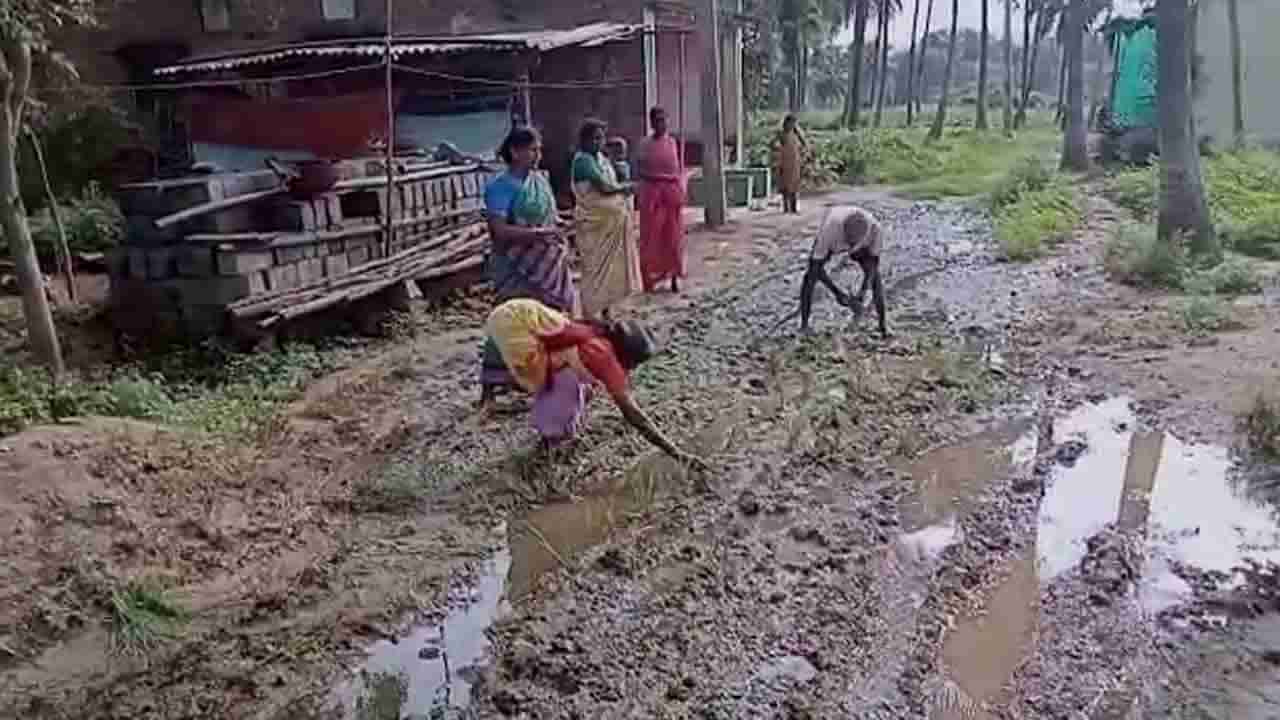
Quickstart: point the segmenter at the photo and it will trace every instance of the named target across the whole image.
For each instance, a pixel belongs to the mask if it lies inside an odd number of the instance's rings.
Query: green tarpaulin
[[[1154,23],[1145,19],[1129,23],[1119,24],[1112,28],[1116,54],[1115,73],[1111,106],[1111,122],[1116,129],[1123,130],[1139,127],[1151,127],[1157,124],[1157,36]]]

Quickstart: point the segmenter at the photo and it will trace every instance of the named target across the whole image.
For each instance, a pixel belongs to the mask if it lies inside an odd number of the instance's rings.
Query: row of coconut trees
[[[1237,0],[1154,0],[1160,32],[1159,74],[1160,138],[1162,167],[1160,236],[1172,243],[1174,236],[1188,238],[1193,252],[1219,253],[1204,198],[1190,85],[1194,14],[1203,2],[1226,2],[1230,19],[1236,135],[1244,138],[1244,117]],[[784,0],[777,6],[783,35],[783,51],[793,72],[789,95],[793,109],[804,106],[808,50],[817,42],[829,41],[831,31],[851,24],[853,32],[842,122],[845,127],[862,126],[864,63],[868,62],[867,41],[872,20],[877,24],[872,88],[873,125],[879,125],[888,77],[888,41],[894,20],[905,11],[905,1],[912,1],[907,125],[915,123],[923,111],[924,65],[937,0]],[[1088,115],[1085,100],[1084,37],[1113,11],[1113,0],[1003,0],[1003,128],[1012,133],[1025,123],[1032,92],[1034,72],[1042,46],[1054,32],[1063,50],[1060,71],[1059,111],[1063,129],[1062,168],[1082,172],[1090,163],[1087,149]],[[940,139],[947,122],[959,33],[960,0],[950,0],[950,28],[942,88],[927,137]],[[989,54],[991,42],[991,0],[975,0],[981,3],[981,18],[976,128],[988,129]],[[1015,9],[1023,11],[1021,68],[1015,68],[1013,46]],[[1015,102],[1015,79],[1020,90]]]

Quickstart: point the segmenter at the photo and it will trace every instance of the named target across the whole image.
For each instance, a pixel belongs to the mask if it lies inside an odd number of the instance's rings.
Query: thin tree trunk
[[[854,21],[855,31],[851,56],[850,91],[849,95],[850,101],[849,112],[846,118],[845,126],[856,129],[860,123],[863,64],[865,50],[866,26],[868,19],[868,0],[855,0],[855,14]]]
[[[881,78],[881,46],[884,38],[883,29],[883,0],[881,0],[876,13],[876,39],[873,47],[871,80],[870,93],[868,97],[868,104],[874,109],[876,99],[878,95]]]
[[[953,0],[952,9],[952,17],[947,60],[944,75],[941,94],[935,118],[927,139],[936,141],[942,138],[949,101],[950,87],[953,74],[957,44],[958,28],[959,0]]]
[[[1055,113],[1055,122],[1061,129],[1065,130],[1066,112],[1065,104],[1066,100],[1067,67],[1068,61],[1068,55],[1064,46],[1059,48],[1060,57],[1058,75],[1057,107]]]
[[[1044,39],[1037,34],[1033,39],[1027,71],[1027,76],[1015,123],[1020,128],[1025,126],[1031,99],[1031,95],[1034,89],[1040,51]]]
[[[28,128],[27,135],[35,157],[49,205],[51,217],[54,224],[57,238],[57,263],[63,272],[69,300],[74,305],[78,299],[72,259],[56,196],[51,185],[41,143],[35,131]]]
[[[920,16],[921,0],[915,0],[912,24],[908,63],[906,92],[907,104],[906,127],[912,127],[914,123],[915,108],[914,103],[915,96],[917,35]]]
[[[882,117],[888,84],[890,79],[889,56],[889,41],[892,18],[887,5],[883,12],[881,34],[884,39],[881,44],[880,69],[881,79],[875,107],[874,126],[880,128],[882,121]],[[886,5],[888,0],[883,0]]]
[[[1068,69],[1068,100],[1067,123],[1062,154],[1062,168],[1068,171],[1083,172],[1088,170],[1089,162],[1087,147],[1087,129],[1084,92],[1085,86],[1083,54],[1085,0],[1071,0],[1062,19],[1065,24],[1064,40],[1069,58]]]
[[[928,0],[925,24],[921,41],[915,98],[917,115],[923,114],[923,97],[927,90],[927,55],[934,4],[934,0]]]
[[[5,40],[0,69],[0,144],[0,227],[8,241],[22,298],[23,308],[28,330],[29,343],[36,357],[58,378],[63,374],[64,365],[42,274],[33,245],[25,208],[21,198],[19,180],[16,164],[17,146],[31,70],[31,54],[29,46],[20,41]]]
[[[1090,35],[1090,44],[1093,48],[1096,65],[1090,92],[1090,106],[1088,116],[1088,123],[1093,127],[1103,100],[1104,90],[1106,86],[1106,70],[1107,52],[1102,38]]]
[[[1023,99],[1027,96],[1028,88],[1030,83],[1029,72],[1032,50],[1032,29],[1035,18],[1035,12],[1033,4],[1036,0],[1024,0],[1023,43],[1021,70],[1021,82],[1018,89],[1019,99],[1017,114],[1015,118],[1015,128],[1021,128],[1025,121],[1025,109]]]
[[[1158,108],[1160,123],[1160,150],[1161,168],[1158,236],[1162,242],[1175,243],[1185,236],[1190,240],[1190,249],[1197,254],[1210,257],[1221,255],[1209,216],[1200,169],[1198,144],[1195,137],[1190,74],[1192,51],[1190,12],[1187,0],[1159,0],[1157,7],[1160,41],[1158,57]]]
[[[978,88],[977,87],[978,102],[975,126],[977,130],[984,131],[989,129],[988,113],[988,70],[990,35],[989,0],[981,0],[981,19]]]
[[[1013,26],[1012,0],[1004,0],[1004,28],[1003,61],[1005,73],[1004,78],[1003,119],[1003,128],[1007,134],[1012,135],[1014,131],[1013,112],[1014,69],[1013,64],[1013,44],[1012,40]]]
[[[1244,100],[1244,89],[1242,47],[1238,7],[1238,0],[1227,0],[1227,5],[1230,40],[1232,82],[1233,97],[1233,121],[1234,141],[1237,147],[1241,147],[1245,144],[1246,130]]]

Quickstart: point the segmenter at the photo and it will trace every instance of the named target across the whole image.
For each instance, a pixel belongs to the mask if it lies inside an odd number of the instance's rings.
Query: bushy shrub
[[[1160,287],[1172,289],[1181,289],[1186,278],[1187,256],[1183,242],[1162,242],[1157,238],[1155,226],[1126,223],[1117,227],[1107,245],[1105,263],[1107,271],[1119,282],[1142,287]]]
[[[1001,208],[995,217],[995,234],[1005,258],[1014,261],[1023,261],[1033,259],[1043,254],[1047,247],[1067,240],[1083,219],[1075,193],[1062,182],[1053,181],[1039,190],[1026,191],[1017,195],[1017,199]]]

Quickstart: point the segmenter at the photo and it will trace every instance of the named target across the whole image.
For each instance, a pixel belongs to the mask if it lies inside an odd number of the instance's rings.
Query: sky
[[[912,14],[914,10],[914,0],[902,0],[906,11],[894,19],[890,35],[893,47],[899,49],[907,48],[910,43]],[[960,28],[980,29],[981,21],[981,5],[979,0],[960,0]],[[949,27],[952,3],[948,0],[934,0],[934,10],[931,28],[935,30]],[[990,22],[993,36],[1002,37],[1004,20],[1003,3],[999,0],[993,0],[990,4]],[[1140,0],[1114,0],[1117,14],[1136,15],[1141,9]],[[1015,7],[1014,16],[1015,38],[1021,38],[1022,13]],[[837,43],[847,45],[852,39],[852,29],[847,29],[835,38]],[[928,0],[921,0],[920,23],[923,27]],[[867,37],[873,37],[875,33],[873,20]]]

